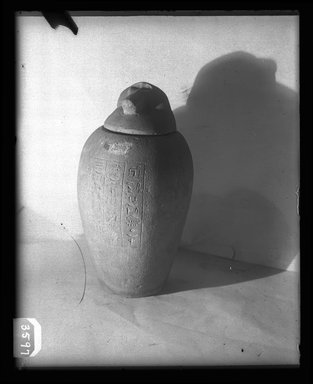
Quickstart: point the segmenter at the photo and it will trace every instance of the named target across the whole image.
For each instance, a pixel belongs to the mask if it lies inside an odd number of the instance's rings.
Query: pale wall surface
[[[194,193],[182,243],[198,251],[280,268],[297,269],[298,237],[297,193],[299,187],[298,174],[298,18],[290,16],[262,16],[236,17],[215,16],[211,17],[73,17],[79,28],[77,37],[63,26],[54,31],[42,17],[19,17],[17,28],[19,47],[17,70],[19,81],[18,129],[17,146],[19,156],[20,204],[26,206],[58,225],[63,222],[73,235],[82,233],[76,197],[76,177],[81,149],[87,138],[115,108],[118,96],[123,89],[138,81],[147,81],[158,86],[167,94],[177,120],[178,128],[185,136],[192,150],[195,169]]]

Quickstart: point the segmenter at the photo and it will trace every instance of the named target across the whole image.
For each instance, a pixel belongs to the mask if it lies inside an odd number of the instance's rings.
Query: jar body
[[[97,270],[98,278],[115,293],[130,297],[141,297],[155,294],[161,290],[169,274],[182,233],[189,205],[192,190],[193,174],[192,157],[184,137],[178,132],[162,135],[138,135],[115,133],[100,126],[88,139],[84,146],[81,156],[78,174],[78,201],[84,232]]]

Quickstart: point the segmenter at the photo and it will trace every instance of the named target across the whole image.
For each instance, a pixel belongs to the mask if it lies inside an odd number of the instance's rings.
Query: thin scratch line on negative
[[[78,243],[72,235],[67,231],[66,231],[67,233],[73,240],[77,246],[79,250],[82,257],[83,262],[84,266],[84,272],[85,278],[84,283],[84,287],[82,296],[78,304],[79,305],[82,301],[85,295],[86,287],[86,265],[82,250],[81,249]]]

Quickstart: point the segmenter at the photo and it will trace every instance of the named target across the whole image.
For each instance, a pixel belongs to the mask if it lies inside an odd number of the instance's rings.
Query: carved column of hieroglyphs
[[[96,197],[93,203],[93,210],[98,219],[95,224],[95,228],[98,232],[102,233],[106,241],[114,245],[135,248],[140,247],[142,230],[143,204],[144,175],[145,169],[144,164],[130,164],[123,162],[112,161],[96,158],[94,164],[92,175],[92,183]]]
[[[144,173],[145,169],[144,164],[127,164],[125,168],[125,173],[123,187],[123,197],[122,220],[122,229],[123,247],[133,247],[135,248],[140,247],[141,243],[143,208]]]
[[[121,215],[122,209],[122,201],[123,181],[125,164],[122,162],[110,161],[98,158],[94,160],[93,177],[93,184],[96,191],[96,197],[93,209],[99,219],[96,222],[96,230],[103,234],[105,240],[114,245],[122,245]]]

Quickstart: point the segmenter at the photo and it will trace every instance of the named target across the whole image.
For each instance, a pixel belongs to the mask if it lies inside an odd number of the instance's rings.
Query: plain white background
[[[179,131],[183,133],[191,148],[194,160],[195,176],[193,197],[182,241],[183,245],[202,252],[290,270],[297,270],[299,231],[297,209],[299,185],[298,168],[298,18],[294,16],[282,16],[122,17],[73,17],[80,31],[75,37],[70,30],[61,26],[54,31],[43,17],[19,17],[17,19],[18,57],[16,65],[18,80],[18,129],[17,146],[19,166],[20,206],[26,206],[58,226],[63,222],[73,236],[82,234],[76,194],[76,179],[80,153],[87,138],[116,107],[117,98],[123,89],[138,81],[147,81],[161,88],[167,95],[176,118]],[[193,105],[188,98],[190,94],[195,95]]]

